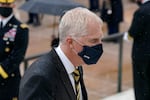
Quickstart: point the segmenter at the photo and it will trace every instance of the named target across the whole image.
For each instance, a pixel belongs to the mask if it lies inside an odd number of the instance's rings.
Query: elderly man
[[[92,12],[85,8],[82,8],[78,7],[80,8],[75,8],[69,11],[68,11],[62,16],[59,27],[59,36],[60,42],[58,46],[59,47],[54,48],[47,54],[38,59],[36,62],[34,62],[26,72],[21,81],[19,95],[19,99],[22,100],[88,100],[82,74],[83,74],[81,65],[86,64],[90,65],[92,64],[96,64],[103,52],[102,44],[101,40],[103,35],[102,28],[102,20],[96,15]]]
[[[28,43],[28,29],[26,25],[19,22],[15,17],[13,13],[13,9],[15,5],[14,2],[16,1],[12,0],[0,0],[0,100],[17,100],[19,89],[19,85],[21,77],[20,74],[19,69],[19,65],[24,58],[26,50]]]

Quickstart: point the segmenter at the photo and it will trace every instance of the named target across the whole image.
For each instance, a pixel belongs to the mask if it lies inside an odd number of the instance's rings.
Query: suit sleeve
[[[145,18],[144,17],[146,16],[141,15],[143,14],[139,12],[135,12],[132,22],[132,23],[129,30],[129,35],[134,38],[139,37],[140,37],[143,32],[144,26],[144,22]]]
[[[19,100],[55,100],[52,92],[48,92],[51,90],[48,90],[47,85],[50,89],[50,84],[49,86],[46,84],[47,82],[44,78],[40,76],[34,76],[36,75],[32,76],[29,78],[28,79],[24,78],[25,79],[21,81],[19,93]],[[50,93],[52,94],[49,94]]]
[[[0,63],[1,69],[2,67],[2,72],[6,72],[6,75],[7,73],[9,78],[9,74],[10,74],[19,67],[19,65],[24,58],[25,54],[28,44],[28,32],[29,32],[28,28],[24,28],[18,27],[15,39],[14,46],[7,58],[8,59],[6,59],[1,62]]]

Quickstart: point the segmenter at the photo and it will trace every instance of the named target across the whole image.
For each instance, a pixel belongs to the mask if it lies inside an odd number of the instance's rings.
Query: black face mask
[[[0,15],[4,17],[7,17],[11,15],[13,10],[12,8],[8,7],[0,7]]]
[[[91,47],[87,46],[83,46],[83,50],[77,54],[83,59],[83,60],[87,65],[96,64],[99,59],[101,56],[103,52],[103,49],[102,44],[98,44],[96,45]]]

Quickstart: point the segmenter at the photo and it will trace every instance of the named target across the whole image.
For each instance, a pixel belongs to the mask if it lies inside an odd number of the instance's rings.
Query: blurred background
[[[104,52],[101,58],[98,63],[98,64],[90,66],[84,66],[84,73],[85,85],[86,85],[89,97],[89,100],[101,100],[101,99],[119,92],[125,91],[132,88],[133,81],[132,80],[132,74],[131,57],[131,53],[132,41],[127,41],[123,40],[122,51],[122,66],[121,70],[122,74],[121,78],[121,88],[118,92],[118,76],[119,56],[119,43],[109,42],[103,42]],[[29,24],[30,33],[28,34],[30,35],[29,44],[26,55],[26,58],[36,55],[44,53],[50,51],[51,47],[51,42],[54,34],[57,38],[58,33],[58,29],[57,31],[60,16],[58,16],[47,14],[43,14],[39,13],[38,15],[40,23],[40,24],[36,25],[32,24]],[[138,7],[134,1],[132,0],[122,0],[123,10],[123,21],[119,23],[119,33],[123,33],[127,31],[130,26],[132,20],[133,14]],[[18,8],[21,6],[27,1],[23,0],[16,0],[16,4],[17,6],[15,9],[15,14],[18,19],[25,23],[27,23],[28,19],[29,19],[28,12],[24,11]],[[98,8],[100,8],[96,10],[92,10],[90,3],[91,0],[74,0],[74,2],[78,3],[82,5],[83,5],[91,10],[99,16],[101,15],[101,11],[103,4],[103,0],[99,0],[98,3]],[[103,31],[104,33],[104,37],[108,37],[108,31],[107,24],[108,23],[104,22]],[[21,72],[23,76],[24,68],[24,63],[22,63],[21,68]],[[33,60],[28,63],[30,64],[35,60]]]

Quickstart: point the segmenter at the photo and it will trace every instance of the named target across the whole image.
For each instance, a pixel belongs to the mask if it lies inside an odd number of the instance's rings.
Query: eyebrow
[[[90,39],[89,42],[96,42],[100,41],[100,38],[93,38],[95,39]]]
[[[11,5],[11,3],[1,3],[0,5]]]

